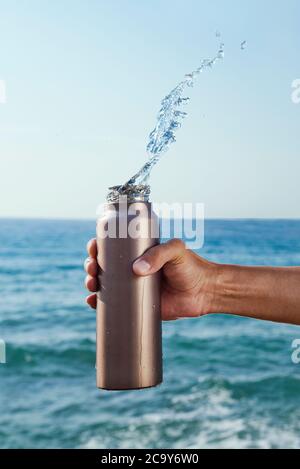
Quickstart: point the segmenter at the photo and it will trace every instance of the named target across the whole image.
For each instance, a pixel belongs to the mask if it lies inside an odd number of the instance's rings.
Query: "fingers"
[[[96,309],[97,305],[97,295],[93,292],[97,292],[99,290],[98,273],[99,267],[97,261],[97,244],[96,239],[91,239],[87,245],[87,250],[89,257],[85,260],[84,265],[85,270],[87,273],[85,280],[85,287],[90,291],[94,293],[86,297],[86,302],[91,308]]]
[[[98,258],[97,257],[97,243],[95,238],[92,238],[87,244],[87,251],[90,257],[94,259]]]
[[[98,266],[97,260],[91,257],[88,257],[85,261],[84,266],[86,273],[94,277],[96,277],[98,274],[99,267]]]
[[[99,290],[98,281],[97,277],[94,277],[90,275],[87,275],[85,279],[85,285],[86,289],[87,289],[91,292],[96,292]]]
[[[86,299],[86,303],[93,309],[96,309],[97,305],[97,295],[95,294],[91,294],[93,295],[89,295]]]
[[[92,292],[97,292],[99,289],[98,277],[97,279],[99,269],[98,264],[96,259],[97,257],[97,246],[96,239],[93,239],[88,242],[87,246],[87,250],[90,256],[85,260],[84,267],[87,274],[85,281],[85,285],[88,290]],[[90,295],[87,300],[91,301],[95,301],[92,299],[94,295]]]
[[[182,241],[178,239],[174,239],[164,244],[155,246],[151,248],[142,256],[134,262],[133,266],[133,270],[136,275],[145,276],[150,275],[156,272],[162,268],[166,263],[173,264],[177,264],[182,258],[185,252],[185,245]]]

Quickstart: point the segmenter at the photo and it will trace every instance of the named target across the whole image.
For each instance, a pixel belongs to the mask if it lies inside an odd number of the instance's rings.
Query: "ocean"
[[[95,385],[95,313],[85,305],[85,298],[83,262],[86,256],[85,244],[95,231],[95,223],[90,221],[8,220],[1,219],[0,227],[0,338],[6,342],[7,364],[0,364],[0,448],[295,448],[300,447],[300,366],[291,362],[292,342],[300,337],[300,328],[223,315],[178,321],[164,324],[164,383],[159,387],[142,391],[120,392],[99,391]],[[198,252],[214,261],[255,265],[300,265],[300,221],[276,220],[210,220],[205,222],[205,246]]]

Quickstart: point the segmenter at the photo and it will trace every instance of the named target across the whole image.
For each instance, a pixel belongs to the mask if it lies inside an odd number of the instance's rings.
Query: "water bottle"
[[[109,390],[124,390],[141,389],[156,386],[162,382],[162,337],[160,303],[160,272],[150,276],[144,277],[136,276],[132,269],[133,262],[150,248],[159,243],[159,221],[149,201],[149,193],[131,190],[126,196],[120,195],[115,189],[114,196],[105,206],[102,214],[97,220],[97,239],[100,289],[97,295],[97,337],[96,364],[97,388]]]

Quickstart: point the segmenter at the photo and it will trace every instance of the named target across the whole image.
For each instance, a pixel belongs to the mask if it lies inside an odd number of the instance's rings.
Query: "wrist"
[[[254,311],[257,306],[264,301],[266,294],[264,287],[266,280],[265,273],[260,269],[253,267],[248,267],[236,265],[225,265],[217,264],[217,274],[215,280],[214,299],[211,312],[244,315],[250,314],[249,311]]]
[[[240,279],[239,266],[230,265],[214,264],[212,269],[213,275],[211,280],[212,282],[211,293],[212,291],[211,300],[209,306],[209,314],[222,313],[234,313],[238,308],[240,301],[244,294],[241,290],[239,281]]]
[[[212,314],[222,312],[221,289],[220,287],[221,283],[220,279],[224,276],[223,270],[224,266],[220,264],[214,263],[200,257],[197,257],[198,268],[199,270],[198,290],[197,294],[198,302],[198,315],[205,315]]]

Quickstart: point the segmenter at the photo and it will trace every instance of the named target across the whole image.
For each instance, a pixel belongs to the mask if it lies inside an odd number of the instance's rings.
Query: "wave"
[[[59,365],[61,365],[63,370],[71,366],[79,367],[94,366],[95,362],[95,341],[88,339],[84,339],[74,343],[66,343],[62,342],[47,346],[39,345],[25,345],[19,346],[11,344],[7,345],[7,368],[13,371],[20,368],[24,369],[28,367],[33,373],[33,369],[40,369],[41,374],[46,373],[47,375],[49,366],[58,372],[60,371]]]

